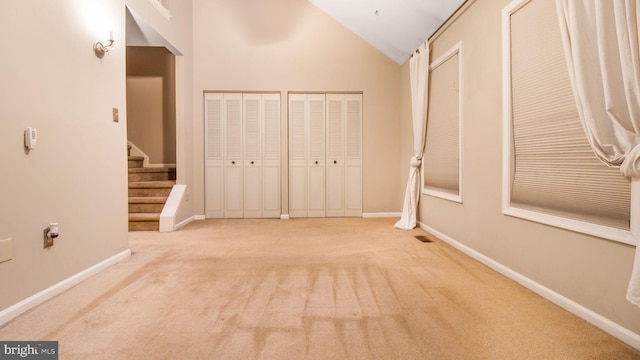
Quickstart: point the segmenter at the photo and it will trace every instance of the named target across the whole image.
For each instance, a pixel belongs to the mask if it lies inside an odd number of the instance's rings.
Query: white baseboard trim
[[[0,312],[0,326],[4,324],[32,308],[54,297],[109,267],[125,259],[131,255],[131,250],[127,249],[74,275],[59,282],[1,311]]]
[[[363,213],[362,216],[364,218],[400,218],[402,213],[400,212],[380,212],[378,213]]]
[[[175,225],[174,229],[177,230],[185,226],[191,222],[193,221],[200,220],[204,220],[206,219],[205,215],[194,215],[182,221]]]
[[[476,251],[427,225],[419,223],[420,228],[436,236],[453,247],[487,266],[501,274],[513,280],[539,295],[588,322],[636,349],[640,350],[640,334],[637,334],[622,326],[554,291]]]
[[[280,219],[282,220],[286,220],[290,219],[290,218],[289,214],[281,214]]]

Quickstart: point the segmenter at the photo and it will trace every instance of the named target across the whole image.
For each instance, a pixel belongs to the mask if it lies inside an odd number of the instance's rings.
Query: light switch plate
[[[118,108],[112,108],[112,112],[113,122],[119,122],[119,113]]]
[[[0,263],[11,260],[12,258],[12,238],[7,238],[9,239],[0,240]]]

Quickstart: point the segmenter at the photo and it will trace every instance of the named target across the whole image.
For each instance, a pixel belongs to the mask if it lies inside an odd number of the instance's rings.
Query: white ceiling
[[[465,0],[307,0],[400,65],[404,63],[419,46],[423,42],[435,32],[438,28]]]

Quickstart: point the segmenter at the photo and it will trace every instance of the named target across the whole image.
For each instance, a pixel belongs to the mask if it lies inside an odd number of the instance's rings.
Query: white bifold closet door
[[[281,214],[280,201],[280,94],[243,94],[244,134],[244,218],[279,218]]]
[[[361,189],[362,177],[362,164],[361,147],[362,137],[361,133],[362,125],[362,94],[326,94],[327,108],[326,115],[327,133],[327,176],[326,217],[362,216],[362,193]]]
[[[295,217],[325,217],[325,94],[289,94],[289,100],[289,196],[290,200],[289,215]]]
[[[225,94],[223,105],[223,152],[224,188],[225,192],[224,201],[224,218],[243,218],[243,165],[242,142],[243,138],[242,117],[242,94]]]
[[[361,194],[362,172],[361,142],[362,116],[362,94],[289,94],[289,181],[290,217],[329,217],[362,216],[362,198]]]
[[[275,94],[207,93],[205,97],[205,133],[206,169],[205,178],[206,206],[206,218],[267,218],[280,216],[280,143],[279,139],[280,107],[280,95]]]

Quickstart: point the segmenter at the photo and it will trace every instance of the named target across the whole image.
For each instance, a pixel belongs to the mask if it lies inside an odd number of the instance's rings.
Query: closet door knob
[[[315,164],[318,164],[318,161],[315,161]]]
[[[235,164],[235,161],[233,161],[230,163]]]
[[[254,161],[251,161],[251,164],[254,164]]]
[[[337,161],[335,160],[332,162],[335,164],[337,164]]]

